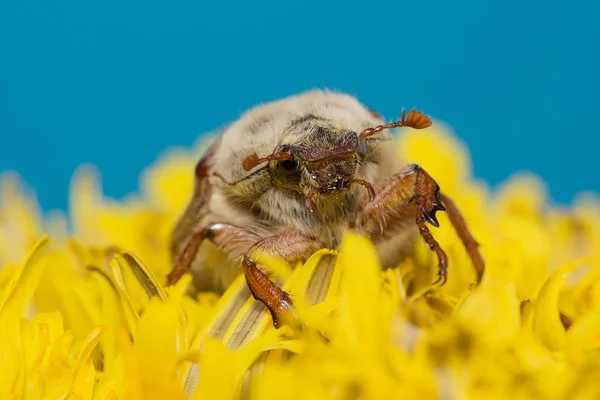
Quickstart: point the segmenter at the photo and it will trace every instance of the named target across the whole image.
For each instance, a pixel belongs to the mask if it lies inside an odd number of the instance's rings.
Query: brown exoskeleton
[[[418,111],[403,112],[400,121],[387,124],[375,113],[363,106],[351,96],[329,92],[313,91],[253,108],[227,129],[198,163],[195,172],[195,189],[190,204],[175,228],[171,243],[175,266],[167,280],[174,284],[188,269],[193,271],[195,285],[201,289],[223,290],[235,277],[240,264],[244,267],[247,283],[254,297],[267,305],[277,328],[279,317],[293,306],[289,296],[275,285],[256,265],[252,258],[255,251],[267,252],[291,261],[304,260],[317,250],[325,247],[335,249],[343,236],[350,229],[370,237],[376,247],[384,268],[395,266],[419,234],[437,256],[439,264],[438,282],[444,283],[447,276],[447,257],[429,231],[426,222],[437,227],[436,211],[447,211],[480,276],[485,266],[478,247],[454,203],[440,192],[438,184],[418,165],[403,165],[390,141],[389,129],[398,127],[425,128],[431,125],[430,119]],[[215,252],[226,258],[226,266],[216,268],[206,260]]]

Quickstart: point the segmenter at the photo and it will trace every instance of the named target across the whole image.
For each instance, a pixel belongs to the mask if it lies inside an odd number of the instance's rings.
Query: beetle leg
[[[485,262],[479,250],[479,245],[470,231],[461,213],[453,201],[447,196],[440,192],[440,199],[445,206],[450,220],[462,242],[476,270],[478,281],[481,281],[485,267]]]
[[[291,229],[261,240],[253,245],[244,255],[242,261],[245,273],[246,280],[254,298],[265,304],[269,310],[272,316],[275,328],[279,328],[290,313],[293,314],[293,306],[288,294],[275,285],[256,265],[249,255],[256,252],[263,252],[269,254],[275,255],[290,262],[305,259],[307,258],[321,247],[318,243],[316,239],[296,230]]]
[[[446,254],[432,235],[425,222],[429,222],[433,226],[439,227],[435,212],[446,210],[440,197],[439,186],[431,176],[418,165],[409,165],[402,171],[394,175],[379,187],[374,201],[367,204],[355,221],[354,226],[364,233],[375,238],[393,234],[393,226],[401,229],[413,218],[421,236],[431,250],[435,252],[438,259],[438,278],[435,283],[445,283],[447,276],[448,259]],[[453,224],[469,253],[478,272],[483,269],[483,261],[476,246],[471,245],[470,241],[475,242],[470,234],[462,217],[453,202],[446,197],[441,197],[451,210],[450,217]]]
[[[292,311],[292,302],[287,293],[282,290],[266,276],[251,258],[249,254],[256,252],[263,252],[280,257],[288,261],[292,261],[306,258],[319,248],[315,239],[295,230],[289,230],[261,239],[254,233],[234,225],[217,223],[199,231],[192,236],[178,258],[174,268],[168,277],[168,285],[173,284],[179,280],[183,274],[190,269],[203,241],[209,240],[222,249],[236,258],[241,256],[246,280],[253,297],[267,306],[273,318],[274,327],[278,328],[286,314]]]
[[[293,312],[293,307],[292,302],[288,294],[281,289],[262,272],[257,266],[258,265],[245,254],[242,259],[242,264],[244,268],[246,281],[251,292],[255,300],[262,302],[270,311],[272,318],[274,327],[279,328],[286,316]]]
[[[200,160],[195,167],[194,190],[188,205],[183,214],[178,220],[172,233],[170,245],[171,255],[175,261],[186,244],[197,229],[197,225],[208,212],[208,203],[212,193],[212,187],[209,181],[209,177],[213,162],[214,157],[220,145],[220,139],[214,143]]]
[[[225,251],[234,258],[241,256],[251,245],[261,238],[256,234],[233,225],[221,223],[213,223],[193,234],[181,252],[177,255],[174,267],[167,279],[167,284],[171,285],[177,282],[186,272],[190,271],[201,245],[205,239],[211,241],[217,246]]]

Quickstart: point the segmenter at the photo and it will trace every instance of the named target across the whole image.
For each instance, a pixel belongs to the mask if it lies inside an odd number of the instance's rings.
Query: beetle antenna
[[[277,152],[267,156],[259,158],[255,153],[250,155],[243,160],[242,164],[244,171],[249,171],[258,165],[265,162],[274,161],[289,160],[293,159],[293,155],[290,152],[282,151],[281,152]]]
[[[416,129],[423,129],[432,125],[430,117],[419,111],[411,110],[407,115],[406,110],[403,109],[401,119],[398,121],[383,125],[379,125],[373,128],[369,128],[362,131],[359,136],[359,140],[361,140],[371,136],[374,134],[386,129],[401,127],[410,127]]]

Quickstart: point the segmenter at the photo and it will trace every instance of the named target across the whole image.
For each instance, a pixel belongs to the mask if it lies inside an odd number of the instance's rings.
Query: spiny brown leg
[[[275,328],[279,328],[288,316],[293,316],[293,304],[288,294],[276,285],[257,267],[255,263],[248,254],[258,252],[262,252],[278,256],[288,261],[294,261],[306,258],[316,251],[320,248],[315,238],[308,236],[297,230],[287,230],[276,235],[270,236],[254,244],[243,257],[242,262],[244,268],[246,280],[252,294],[255,299],[264,303],[271,313]]]
[[[246,280],[252,294],[255,299],[264,303],[269,310],[272,316],[274,327],[279,328],[288,316],[293,316],[293,304],[288,294],[276,285],[257,267],[255,262],[249,257],[248,253],[262,252],[278,256],[288,261],[294,261],[306,258],[316,251],[320,248],[315,238],[308,236],[297,230],[287,230],[276,235],[270,236],[256,243],[252,247],[243,257],[242,261],[245,273]]]
[[[202,243],[205,239],[209,240],[219,247],[226,251],[234,258],[239,257],[254,243],[261,238],[258,235],[238,227],[229,224],[219,223],[213,223],[193,234],[181,252],[176,259],[175,265],[168,277],[167,285],[171,285],[177,282],[184,274],[190,270]]]
[[[246,280],[252,294],[255,299],[262,302],[270,311],[272,317],[274,328],[280,328],[283,319],[293,311],[293,306],[288,294],[276,285],[257,267],[255,262],[245,255],[242,261]]]
[[[446,207],[449,218],[464,246],[476,270],[478,283],[480,282],[484,272],[485,266],[485,262],[479,250],[479,244],[474,238],[467,225],[461,213],[453,201],[442,193],[439,194],[442,202]]]
[[[254,252],[264,252],[278,256],[290,261],[301,259],[307,257],[319,248],[314,239],[294,230],[290,230],[262,239],[255,234],[244,229],[232,225],[217,223],[194,234],[180,255],[173,270],[168,278],[168,283],[173,284],[190,268],[204,239],[209,240],[236,258],[241,255],[246,279],[249,288],[255,299],[265,304],[271,313],[275,327],[279,328],[285,316],[293,309],[292,302],[287,294],[276,285],[257,267],[255,262],[251,260],[248,254]]]
[[[416,224],[423,239],[430,249],[436,253],[438,260],[438,278],[433,284],[441,283],[441,285],[445,284],[447,280],[448,259],[446,254],[435,239],[425,224],[425,220],[436,227],[440,227],[435,215],[437,211],[445,211],[445,209],[441,204],[439,197],[439,185],[424,170],[419,167],[416,173],[416,177],[414,197],[410,200],[416,204]]]
[[[178,221],[171,236],[171,253],[173,260],[177,260],[183,249],[186,244],[197,231],[197,225],[208,212],[207,205],[212,193],[212,187],[209,181],[210,171],[211,170],[214,156],[220,145],[220,138],[210,148],[197,164],[195,170],[195,186],[193,194],[189,203],[185,211]]]
[[[191,266],[201,244],[206,237],[207,229],[203,229],[192,236],[177,259],[174,267],[167,277],[167,285],[173,285],[187,272],[191,270]]]
[[[374,201],[367,204],[355,221],[354,226],[364,233],[370,235],[375,239],[389,235],[386,231],[408,229],[407,223],[412,220],[417,226],[422,237],[432,251],[434,251],[438,259],[438,278],[435,282],[444,284],[447,279],[448,258],[446,254],[433,237],[424,222],[428,222],[437,228],[439,224],[435,215],[437,211],[445,210],[439,199],[439,186],[419,165],[409,165],[402,172],[395,174],[386,182],[379,187]]]
[[[430,250],[434,251],[438,259],[438,279],[433,283],[436,284],[441,283],[441,286],[445,284],[447,280],[448,259],[446,254],[435,239],[425,224],[426,216],[430,214],[426,212],[426,203],[422,195],[416,195],[414,201],[417,206],[416,219],[416,224],[423,239],[428,246]],[[431,223],[437,227],[439,224],[436,219],[436,224]],[[427,221],[432,222],[428,218]]]

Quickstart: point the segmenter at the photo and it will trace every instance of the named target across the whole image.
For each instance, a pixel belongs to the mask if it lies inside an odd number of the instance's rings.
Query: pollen
[[[439,211],[436,238],[448,254],[450,269],[445,286],[432,285],[438,265],[423,242],[396,267],[382,271],[374,247],[367,238],[349,234],[336,252],[323,249],[298,266],[264,255],[264,263],[294,303],[294,314],[276,330],[267,309],[251,297],[241,274],[223,294],[190,291],[191,277],[187,274],[172,288],[163,285],[170,270],[169,235],[193,188],[189,175],[205,145],[169,152],[143,173],[140,194],[117,202],[103,196],[97,172],[82,167],[73,177],[69,215],[41,212],[32,195],[15,174],[4,175],[0,183],[0,399],[272,399],[411,398],[428,399],[600,399],[600,200],[582,195],[568,208],[549,206],[542,181],[531,175],[516,175],[495,191],[472,177],[467,150],[450,132],[433,126],[427,130],[402,132],[397,144],[400,157],[423,166],[462,210],[486,261],[486,270],[479,285],[471,262],[445,213]],[[221,259],[210,260],[217,269]]]

